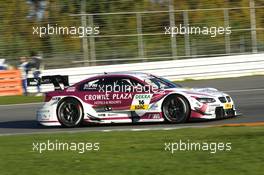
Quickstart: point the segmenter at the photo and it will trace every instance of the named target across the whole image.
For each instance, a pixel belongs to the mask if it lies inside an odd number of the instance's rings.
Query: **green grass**
[[[111,132],[97,132],[75,133],[28,135],[6,136],[0,136],[0,159],[1,175],[13,174],[16,175],[44,175],[48,174],[53,175],[57,174],[70,175],[82,175],[87,174],[98,175],[102,174],[127,175],[133,174],[138,175],[142,174],[146,175],[175,174],[215,175],[232,174],[249,174],[253,175],[258,174],[263,174],[264,168],[263,164],[264,160],[264,154],[263,150],[264,140],[264,127],[218,127],[216,128],[193,128],[165,131]],[[100,150],[87,152],[82,154],[72,151],[46,151],[41,154],[32,150],[32,142],[48,142],[46,140],[62,142],[100,142]],[[164,142],[179,142],[179,140],[193,142],[231,142],[232,147],[231,151],[219,151],[213,154],[208,151],[177,151],[173,154],[165,150]]]
[[[0,105],[16,104],[28,103],[32,103],[41,102],[43,101],[43,97],[41,96],[0,96]]]

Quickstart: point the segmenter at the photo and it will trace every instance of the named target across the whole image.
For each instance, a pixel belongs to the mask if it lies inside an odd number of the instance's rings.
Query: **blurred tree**
[[[40,37],[33,35],[33,26],[37,27],[50,25],[59,26],[81,26],[81,20],[80,16],[68,16],[71,14],[78,14],[81,10],[81,0],[11,0],[1,2],[0,11],[0,56],[7,58],[8,62],[16,64],[18,56],[27,55],[31,50],[43,52],[48,67],[63,66],[72,66],[72,61],[82,59],[82,40],[65,35]],[[109,36],[105,38],[95,38],[95,48],[97,59],[130,58],[137,58],[137,36],[123,36],[113,37],[110,35],[131,35],[136,34],[137,30],[136,14],[122,14],[120,15],[106,14],[93,16],[94,24],[100,27],[100,34]],[[97,13],[122,12],[165,11],[169,10],[169,0],[102,0],[98,1],[90,0],[86,0],[86,12],[90,14]],[[229,10],[229,20],[230,25],[234,31],[231,36],[232,52],[236,52],[236,47],[241,44],[241,38],[245,44],[246,50],[250,50],[251,44],[250,31],[236,30],[234,29],[250,29],[250,24],[249,9],[236,9],[234,10]],[[249,7],[249,0],[188,0],[184,1],[180,0],[173,0],[174,10],[191,9],[202,9],[234,7]],[[225,43],[224,35],[213,38],[209,36],[195,36],[191,35],[190,40],[191,44],[195,45],[198,54],[212,54],[225,53],[224,47]],[[146,56],[151,57],[171,56],[170,44],[170,40],[169,36],[160,35],[144,36],[143,39]],[[189,20],[189,25],[202,26],[224,26],[223,10],[198,10],[188,12]],[[153,13],[149,14],[141,14],[142,18],[143,34],[156,34],[164,32],[164,26],[169,26],[169,17],[168,13]],[[264,50],[264,9],[259,7],[256,11],[257,28],[263,29],[257,32],[259,46],[260,50]],[[177,44],[179,55],[184,56],[184,36],[177,36]],[[180,10],[175,13],[175,25],[183,24],[183,14]],[[264,0],[255,0],[256,6],[264,6]]]

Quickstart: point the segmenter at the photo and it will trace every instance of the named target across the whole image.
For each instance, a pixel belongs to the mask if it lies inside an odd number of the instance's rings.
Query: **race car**
[[[184,88],[178,84],[161,77],[156,76],[151,74],[134,72],[118,72],[114,73],[105,73],[94,76],[69,86],[68,76],[54,75],[56,76],[44,76],[40,78],[32,78],[28,79],[28,85],[33,86],[51,83],[55,86],[55,91],[45,93],[45,103],[37,112],[37,121],[41,124],[47,126],[53,126],[76,127],[86,123],[95,123],[99,124],[114,123],[127,123],[158,122],[183,123],[193,119],[219,119],[237,116],[237,111],[234,103],[230,95],[213,88]]]

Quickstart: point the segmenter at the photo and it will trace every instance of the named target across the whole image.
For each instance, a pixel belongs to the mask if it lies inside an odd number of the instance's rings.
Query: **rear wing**
[[[69,83],[68,76],[57,75],[54,75],[50,76],[43,76],[39,78],[28,78],[27,81],[27,86],[40,86],[42,84],[53,84],[56,92],[56,90],[63,90],[65,88],[69,87]],[[62,89],[61,83],[64,87]]]

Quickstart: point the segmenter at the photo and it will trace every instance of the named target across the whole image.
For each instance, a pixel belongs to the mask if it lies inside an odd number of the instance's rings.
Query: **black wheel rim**
[[[68,103],[63,103],[61,106],[59,113],[60,118],[63,123],[67,125],[71,125],[73,126],[79,121],[80,117],[80,109],[79,105],[73,103],[67,102]]]
[[[174,97],[169,99],[168,99],[164,105],[164,113],[166,118],[170,121],[177,122],[182,120],[186,118],[186,114],[187,108],[186,110],[186,105],[183,99],[179,97]]]

